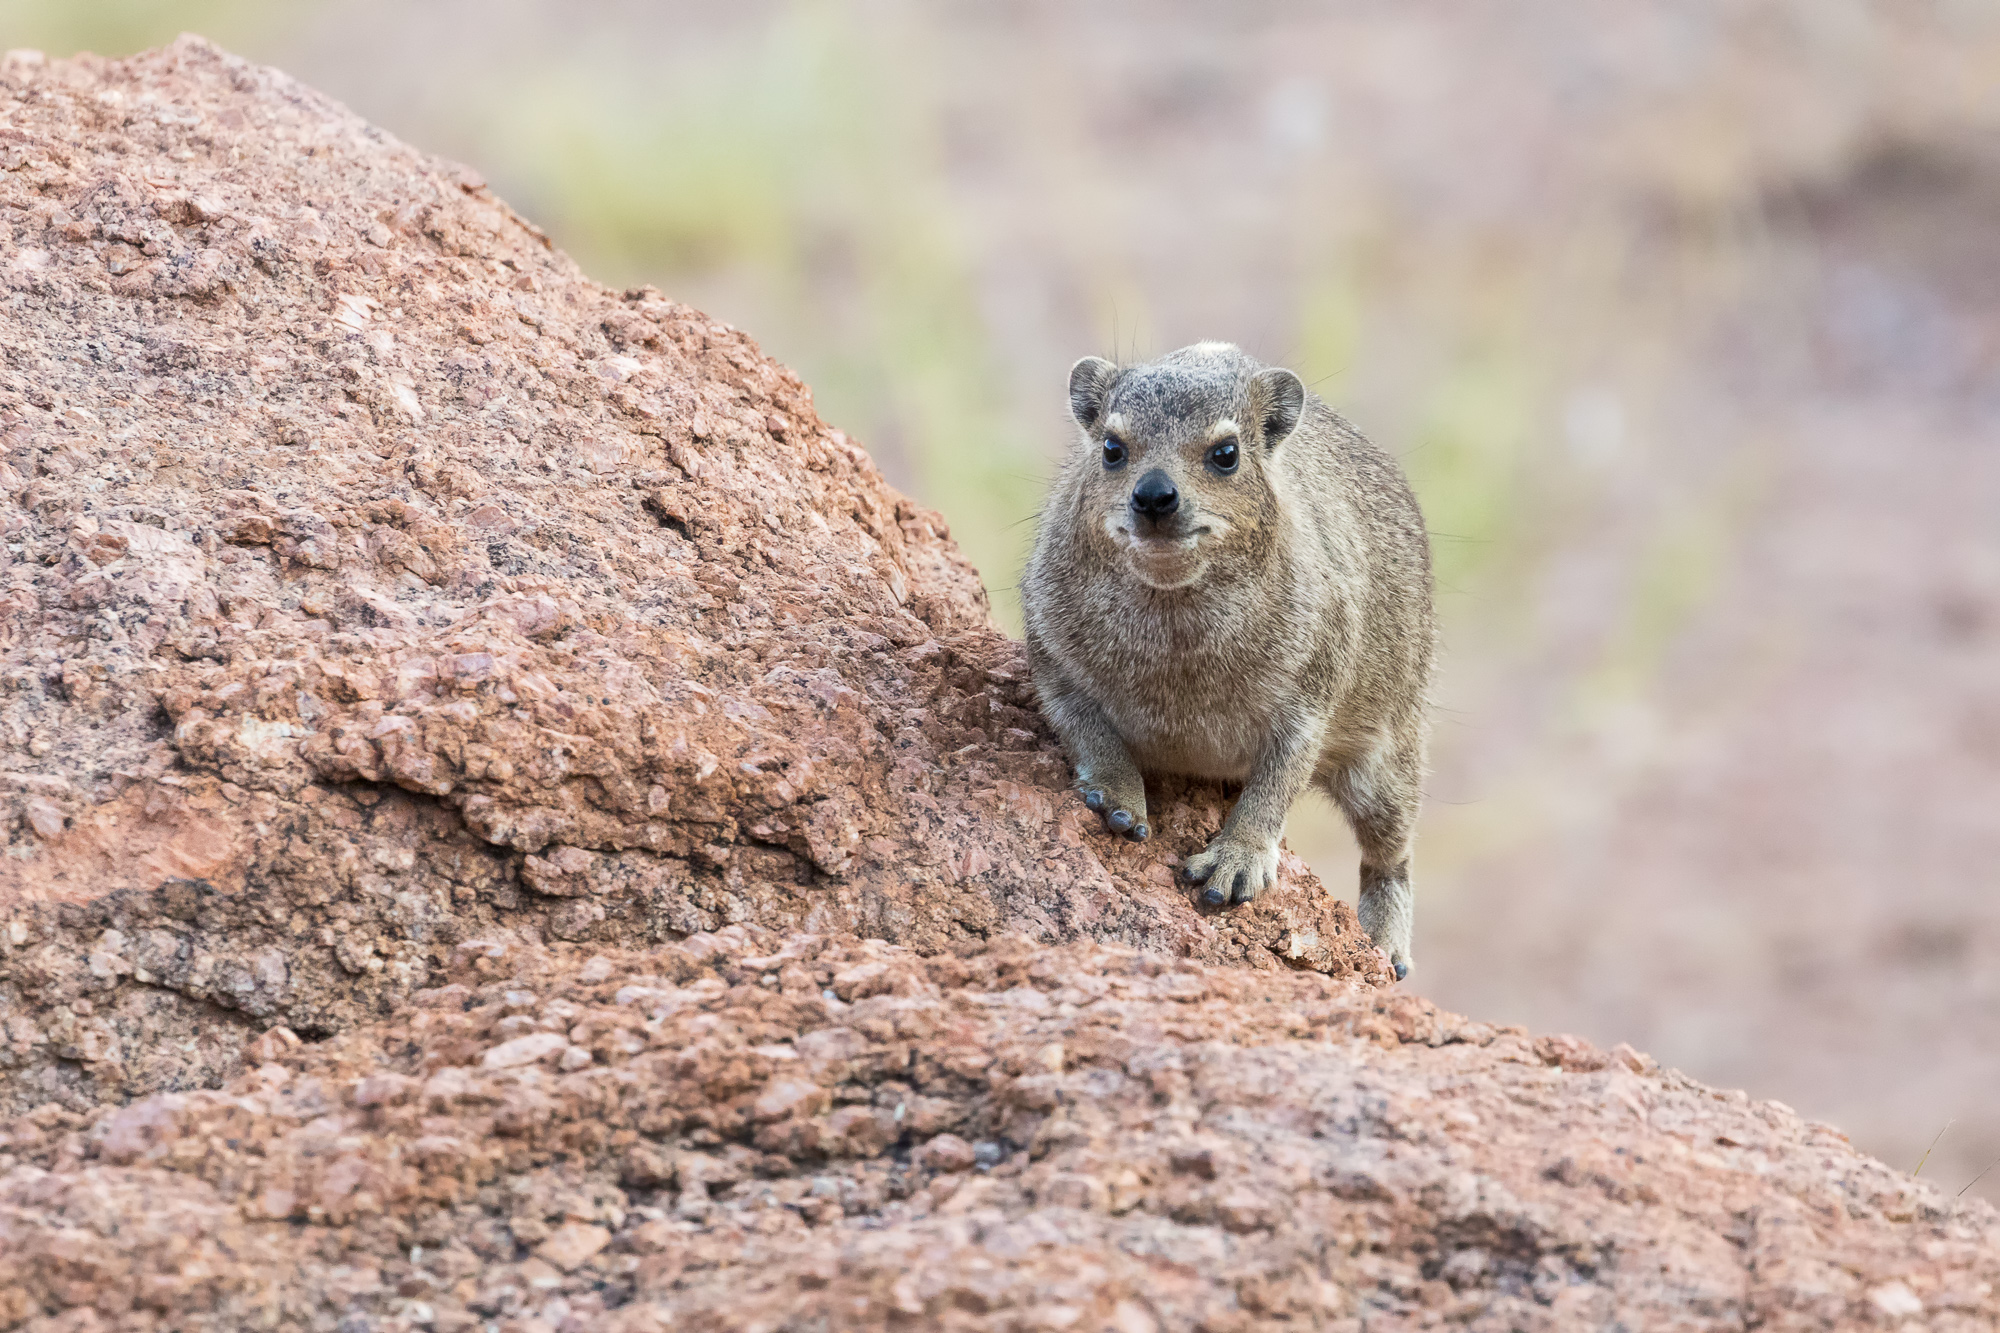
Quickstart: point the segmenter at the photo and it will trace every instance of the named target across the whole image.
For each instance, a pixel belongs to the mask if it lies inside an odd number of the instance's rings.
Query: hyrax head
[[[1138,581],[1161,590],[1185,587],[1234,565],[1253,565],[1272,539],[1277,507],[1271,466],[1302,417],[1306,391],[1292,371],[1262,366],[1229,343],[1201,343],[1142,366],[1120,367],[1095,356],[1077,361],[1069,377],[1071,410],[1082,430],[1082,514],[1098,543]]]

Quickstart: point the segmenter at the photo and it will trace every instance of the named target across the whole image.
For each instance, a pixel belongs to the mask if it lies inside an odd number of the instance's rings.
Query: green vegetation
[[[37,48],[59,57],[86,50],[117,57],[166,43],[182,33],[191,31],[245,45],[292,25],[303,6],[294,0],[113,0],[0,0],[0,46]]]
[[[930,110],[903,72],[916,62],[861,32],[844,6],[801,3],[789,6],[756,42],[655,84],[603,79],[592,65],[570,64],[539,73],[499,108],[483,137],[533,211],[592,272],[612,280],[653,280],[673,294],[698,300],[704,287],[725,283],[758,313],[753,331],[812,384],[823,415],[870,446],[894,477],[947,514],[959,543],[988,579],[1001,620],[1018,633],[1019,613],[1013,582],[1040,487],[1041,442],[1021,433],[995,387],[1001,376],[974,298],[970,256],[943,187]]]
[[[1510,549],[1506,540],[1524,520],[1522,454],[1539,406],[1523,367],[1502,350],[1478,351],[1447,367],[1426,396],[1415,438],[1402,459],[1433,535],[1433,558],[1439,589],[1447,595],[1470,590],[1499,551]]]

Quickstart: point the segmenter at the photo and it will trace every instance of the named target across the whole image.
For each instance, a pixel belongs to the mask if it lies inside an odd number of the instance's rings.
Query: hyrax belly
[[[1241,783],[1249,778],[1270,727],[1269,715],[1241,708],[1185,707],[1166,710],[1133,706],[1129,698],[1106,700],[1106,712],[1143,774],[1177,775]]]

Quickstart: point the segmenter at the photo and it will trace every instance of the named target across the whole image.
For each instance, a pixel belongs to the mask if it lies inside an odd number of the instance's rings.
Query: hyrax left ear
[[[1095,426],[1103,413],[1106,398],[1116,375],[1116,367],[1105,359],[1093,356],[1080,359],[1072,367],[1069,378],[1069,398],[1073,415],[1079,424],[1087,430]]]
[[[1286,369],[1272,368],[1259,372],[1251,382],[1251,402],[1260,430],[1262,441],[1267,448],[1274,448],[1291,434],[1299,423],[1304,407],[1305,389],[1297,375]]]

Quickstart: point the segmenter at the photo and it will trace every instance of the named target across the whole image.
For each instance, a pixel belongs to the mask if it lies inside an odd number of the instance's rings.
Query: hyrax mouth
[[[1132,577],[1153,588],[1167,589],[1185,586],[1197,580],[1207,560],[1200,548],[1211,531],[1206,525],[1183,524],[1158,526],[1152,531],[1146,530],[1149,525],[1133,522],[1126,515],[1117,515],[1106,522],[1106,528]]]
[[[1129,553],[1160,553],[1191,549],[1212,532],[1210,525],[1182,519],[1174,519],[1158,522],[1138,518],[1127,512],[1115,512],[1106,516],[1104,527],[1107,534],[1117,546]]]

